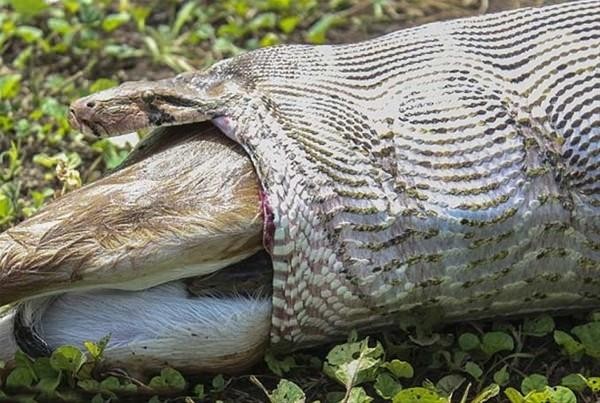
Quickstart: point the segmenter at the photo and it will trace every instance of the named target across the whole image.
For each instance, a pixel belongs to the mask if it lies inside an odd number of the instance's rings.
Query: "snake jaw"
[[[206,121],[222,115],[228,104],[235,103],[242,91],[241,87],[231,79],[223,79],[217,74],[206,75],[185,73],[175,77],[154,82],[139,81],[135,82],[126,82],[114,88],[109,89],[75,100],[70,106],[68,120],[72,127],[84,133],[99,136],[111,136],[129,133],[137,130],[165,126],[175,126]]]
[[[153,121],[159,123],[168,119],[157,119],[157,111],[153,111],[148,98],[144,96],[145,92],[138,93],[137,88],[147,86],[147,83],[127,83],[119,87],[111,89],[76,100],[70,106],[68,119],[71,126],[83,133],[98,136],[106,136],[123,134],[154,125]],[[116,101],[111,101],[111,96],[118,95]]]

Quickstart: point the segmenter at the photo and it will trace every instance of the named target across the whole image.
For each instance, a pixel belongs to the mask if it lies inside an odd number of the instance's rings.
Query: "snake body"
[[[271,342],[276,345],[306,346],[346,334],[351,328],[372,328],[437,313],[448,319],[484,317],[552,309],[565,309],[600,305],[600,0],[582,0],[561,5],[430,24],[355,44],[330,46],[289,45],[257,50],[223,61],[201,73],[188,73],[162,82],[144,84],[144,92],[133,108],[131,98],[142,86],[133,84],[91,96],[73,106],[74,120],[89,130],[109,134],[146,125],[170,125],[210,119],[226,134],[241,144],[252,160],[263,187],[265,211],[265,243],[272,256],[274,272]],[[137,110],[123,129],[122,119],[111,128],[109,105],[120,103]]]

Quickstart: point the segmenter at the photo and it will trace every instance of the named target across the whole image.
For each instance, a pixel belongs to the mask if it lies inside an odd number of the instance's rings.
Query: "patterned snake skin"
[[[219,63],[203,73],[187,73],[160,85],[194,90],[190,101],[174,95],[159,98],[213,122],[244,147],[253,161],[263,186],[266,223],[265,244],[272,254],[274,269],[271,342],[280,346],[307,346],[358,329],[422,320],[432,314],[451,320],[600,305],[600,0],[583,0],[560,5],[426,25],[356,44],[332,46],[283,46],[253,51]],[[151,103],[160,97],[151,94],[147,98],[150,124],[178,124],[187,119],[161,112]],[[138,88],[135,82],[113,93],[117,94]],[[95,126],[108,132],[106,120]],[[82,100],[83,107],[101,104]]]
[[[362,43],[338,46],[285,46],[256,51],[219,63],[207,72],[208,76],[237,81],[249,95],[215,122],[245,147],[257,167],[273,217],[272,253],[274,264],[272,343],[301,345],[314,344],[332,335],[344,335],[349,329],[388,324],[436,312],[449,319],[599,305],[600,297],[600,1],[594,0],[433,24],[394,33]]]

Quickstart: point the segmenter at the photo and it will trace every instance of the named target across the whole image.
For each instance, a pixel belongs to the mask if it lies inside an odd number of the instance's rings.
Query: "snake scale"
[[[555,6],[527,9],[415,27],[356,44],[323,46],[289,45],[257,50],[220,62],[203,72],[192,72],[161,81],[129,83],[88,97],[72,104],[72,121],[83,130],[107,136],[146,126],[175,125],[208,119],[245,148],[253,163],[262,184],[265,223],[264,240],[274,262],[271,343],[281,346],[310,346],[354,329],[373,328],[435,314],[451,320],[600,305],[600,0],[582,0]]]

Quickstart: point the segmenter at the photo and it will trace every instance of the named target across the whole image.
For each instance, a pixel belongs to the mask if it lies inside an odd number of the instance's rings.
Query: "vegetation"
[[[332,0],[325,2],[314,0],[234,0],[212,1],[108,0],[0,0],[0,231],[33,214],[50,199],[95,179],[124,159],[129,149],[105,140],[91,139],[69,128],[66,118],[69,101],[129,79],[152,79],[208,65],[214,61],[246,50],[285,42],[322,42],[357,40],[403,26],[437,19],[477,13],[481,8],[511,6],[518,2],[453,0]],[[591,313],[565,318],[544,315],[511,322],[468,323],[444,328],[433,328],[422,324],[366,339],[351,334],[347,343],[286,356],[267,355],[264,363],[250,371],[254,375],[203,377],[185,377],[169,367],[149,379],[136,379],[121,371],[101,371],[102,351],[110,339],[57,349],[51,357],[32,360],[20,353],[16,358],[16,366],[0,376],[0,401],[122,401],[133,400],[194,402],[203,400],[295,402],[307,401],[344,402],[392,401],[397,402],[463,402],[508,401],[515,403],[597,401],[600,388],[600,338],[600,313]]]
[[[297,353],[280,357],[267,353],[264,364],[252,369],[253,375],[227,377],[222,375],[206,378],[184,377],[174,369],[166,368],[148,380],[136,379],[119,370],[103,372],[98,367],[109,338],[82,346],[65,346],[56,350],[51,357],[32,360],[21,353],[16,356],[16,366],[4,379],[0,394],[0,400],[27,402],[53,400],[66,402],[89,400],[101,402],[142,398],[150,402],[169,401],[270,401],[274,403],[297,403],[307,401],[362,403],[377,400],[398,403],[428,403],[506,401],[513,403],[557,403],[596,402],[600,389],[600,378],[592,375],[600,373],[600,314],[592,314],[574,320],[580,325],[571,328],[571,320],[555,319],[546,314],[516,322],[473,323],[437,330],[424,326],[380,335],[374,339],[359,339],[356,334],[351,334],[348,341],[326,350]]]

